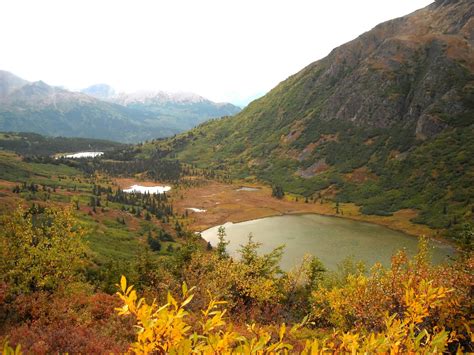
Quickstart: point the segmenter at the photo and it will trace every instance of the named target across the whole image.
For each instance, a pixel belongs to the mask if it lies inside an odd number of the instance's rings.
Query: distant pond
[[[243,186],[235,190],[238,191],[245,191],[249,192],[258,191],[261,189],[259,188],[251,187]]]
[[[127,193],[139,193],[146,194],[144,193],[153,194],[162,194],[171,190],[171,186],[159,186],[161,185],[153,186],[132,185],[130,188],[122,190]]]
[[[369,268],[376,262],[380,262],[385,266],[389,266],[391,257],[397,250],[405,249],[408,255],[413,256],[417,250],[418,238],[378,225],[346,219],[312,214],[303,214],[301,215],[287,215],[264,218],[240,223],[226,223],[224,226],[226,230],[227,238],[230,242],[227,248],[230,254],[235,256],[241,245],[247,242],[249,233],[253,234],[254,240],[262,243],[261,252],[266,254],[279,245],[285,244],[285,248],[281,266],[284,270],[288,270],[299,263],[304,255],[308,253],[318,257],[328,269],[333,270],[337,269],[337,264],[350,255],[356,260],[363,260]],[[438,263],[447,260],[449,256],[454,255],[454,249],[449,245],[433,240],[430,244],[433,262]],[[217,232],[219,226],[215,226],[201,233],[203,238],[214,246],[218,243]]]
[[[70,158],[74,159],[81,158],[92,158],[103,155],[105,153],[101,152],[79,152],[72,154],[64,155],[65,158]]]

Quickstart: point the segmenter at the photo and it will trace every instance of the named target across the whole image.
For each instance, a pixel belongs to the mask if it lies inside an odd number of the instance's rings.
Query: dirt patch
[[[302,161],[309,157],[314,150],[318,145],[317,141],[312,143],[308,144],[298,156],[297,160]]]
[[[322,134],[320,139],[316,142],[319,144],[321,144],[323,143],[332,141],[337,142],[339,141],[339,133],[335,134]]]
[[[329,166],[330,165],[326,164],[325,159],[320,159],[314,163],[309,167],[303,170],[298,170],[297,175],[298,175],[304,178],[310,178],[315,176],[327,170],[328,170]]]
[[[367,167],[362,167],[356,169],[350,173],[345,174],[344,176],[345,180],[350,182],[357,183],[362,183],[368,181],[372,181],[377,180],[377,176],[375,174],[371,173]]]
[[[184,188],[180,189],[180,194],[184,197],[174,200],[174,206],[178,213],[184,213],[186,208],[190,206],[197,206],[206,209],[206,213],[189,213],[189,228],[194,231],[202,231],[210,227],[230,222],[234,223],[271,216],[287,214],[312,213],[335,216],[378,224],[416,236],[423,235],[437,237],[437,232],[426,226],[415,224],[409,221],[418,214],[413,210],[401,210],[388,217],[362,215],[355,204],[339,204],[340,214],[336,214],[335,203],[325,199],[306,202],[300,198],[298,202],[291,196],[287,196],[282,200],[271,197],[271,189],[266,186],[257,186],[261,189],[257,191],[236,191],[242,184],[227,184],[216,182],[209,182],[208,184],[198,187]]]
[[[282,136],[282,141],[284,144],[288,144],[298,139],[302,132],[301,128],[297,130],[293,130],[285,136]]]
[[[336,185],[333,184],[328,187],[327,188],[320,191],[320,197],[322,197],[326,199],[334,199],[339,191],[339,190]]]
[[[0,179],[0,189],[6,188],[7,189],[11,189],[18,185],[21,185],[21,183],[18,183],[10,181]]]
[[[371,138],[367,139],[366,142],[365,140],[363,144],[367,146],[369,146],[375,143],[375,139]]]

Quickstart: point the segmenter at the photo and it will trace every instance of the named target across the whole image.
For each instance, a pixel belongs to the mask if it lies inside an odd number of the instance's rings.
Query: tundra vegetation
[[[341,351],[373,351],[411,352],[472,351],[472,250],[473,228],[465,223],[456,238],[460,251],[449,264],[436,266],[430,263],[426,240],[421,239],[419,253],[411,260],[402,252],[393,256],[391,267],[363,265],[348,258],[336,271],[328,271],[317,258],[307,255],[295,269],[285,272],[279,267],[283,246],[264,255],[252,235],[241,247],[237,258],[228,257],[225,228],[219,228],[219,244],[212,248],[188,229],[189,215],[178,213],[174,206],[185,188],[203,184],[210,178],[225,181],[228,177],[176,161],[146,145],[108,150],[101,159],[50,159],[46,156],[20,156],[8,151],[1,152],[0,186],[2,196],[0,238],[0,338],[4,353],[25,352],[69,352],[73,353],[134,352],[275,353]],[[118,177],[151,177],[156,173],[152,168],[138,173],[151,159],[170,169],[161,171],[160,180],[174,186],[168,193],[156,195],[124,192],[115,182]]]
[[[161,257],[152,257],[157,248],[150,243],[150,250],[140,255],[124,272],[127,276],[113,275],[116,285],[106,285],[96,275],[101,272],[114,273],[114,269],[95,264],[92,251],[84,240],[84,227],[73,216],[73,208],[19,208],[3,216],[0,236],[2,259],[0,284],[2,335],[5,353],[12,353],[17,349],[34,352],[121,352],[148,353],[157,352],[180,353],[196,352],[207,353],[313,353],[329,351],[392,352],[417,352],[472,351],[472,306],[473,260],[469,242],[473,236],[473,229],[466,228],[462,237],[466,242],[465,247],[450,264],[434,266],[430,262],[426,239],[420,238],[418,254],[410,260],[402,251],[393,256],[391,268],[375,265],[370,268],[347,259],[336,272],[328,272],[317,258],[307,256],[295,270],[284,272],[278,266],[283,250],[283,246],[267,254],[258,253],[260,245],[249,236],[248,242],[240,248],[240,258],[231,259],[225,251],[225,229],[220,229],[220,245],[214,250],[210,250],[191,234],[182,237],[183,243],[177,251]]]
[[[167,139],[155,139],[132,145],[96,140],[40,137],[34,134],[0,133],[0,344],[5,354],[26,353],[251,353],[474,353],[473,338],[474,105],[472,43],[472,0],[436,0],[425,8],[404,17],[384,22],[296,73],[234,116],[211,120]],[[418,253],[410,258],[402,250],[393,255],[390,266],[366,265],[348,258],[332,272],[318,259],[308,255],[290,272],[279,268],[284,246],[265,253],[251,234],[234,259],[228,255],[226,230],[221,227],[215,249],[191,229],[194,213],[183,210],[186,193],[218,185],[231,186],[258,185],[271,201],[293,211],[293,206],[321,205],[328,214],[363,216],[373,221],[420,225],[459,248],[457,255],[444,265],[431,264],[427,240],[420,236]],[[67,124],[67,134],[96,134],[111,127],[127,143],[158,136],[148,117],[132,115],[131,110],[92,100],[94,104],[58,103],[63,113],[49,105],[40,110],[30,103],[20,109],[4,105],[0,121],[13,123],[32,122],[29,128],[54,135],[59,123]],[[172,186],[171,191],[158,195],[124,192],[123,180],[135,183],[151,181]],[[71,151],[103,151],[103,156],[90,159],[55,158]],[[25,88],[38,87],[45,93],[57,90],[40,83],[25,84]],[[240,205],[227,203],[227,216]],[[84,118],[95,123],[79,131]],[[188,202],[185,207],[209,208]],[[69,127],[73,116],[80,120]],[[122,119],[128,111],[131,121]]]

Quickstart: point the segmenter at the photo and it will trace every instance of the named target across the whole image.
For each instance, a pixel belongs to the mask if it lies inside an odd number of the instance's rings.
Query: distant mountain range
[[[239,112],[240,108],[229,103],[216,103],[196,94],[183,92],[173,93],[162,91],[140,91],[132,93],[117,92],[113,88],[106,84],[96,84],[80,91],[86,94],[108,102],[155,115],[163,120],[167,117],[172,121],[175,117],[180,119],[182,124],[178,127],[180,131],[193,127],[211,118],[226,116],[231,116]]]
[[[79,92],[73,92],[57,87],[51,86],[41,81],[29,82],[5,71],[0,71],[0,131],[33,132],[53,136],[97,138],[126,142],[135,142],[174,135],[191,128],[209,119],[232,115],[240,111],[239,107],[226,103],[215,103],[195,94],[172,94],[158,91],[129,94],[122,93],[118,94],[109,86],[105,84],[94,85]]]

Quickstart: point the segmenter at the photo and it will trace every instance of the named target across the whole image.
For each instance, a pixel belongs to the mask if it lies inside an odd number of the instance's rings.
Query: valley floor
[[[312,213],[356,220],[377,224],[418,237],[422,235],[440,240],[444,240],[441,236],[441,231],[432,229],[425,225],[415,224],[409,220],[417,216],[417,211],[410,209],[399,210],[391,216],[364,215],[359,211],[359,207],[351,203],[339,204],[339,213],[336,213],[336,206],[334,202],[325,200],[309,201],[289,195],[280,200],[271,196],[271,188],[267,186],[236,182],[231,184],[214,181],[207,181],[198,186],[186,187],[179,187],[173,190],[173,195],[175,196],[174,205],[178,213],[184,214],[188,208],[196,208],[206,210],[206,212],[192,212],[188,209],[189,217],[189,228],[197,233],[214,226],[231,222],[235,223],[272,216],[287,214]],[[158,184],[150,181],[140,181],[132,179],[116,179],[116,184],[122,188],[127,188],[134,184],[140,184],[146,186],[152,186]],[[256,188],[251,191],[239,190],[242,186]]]

